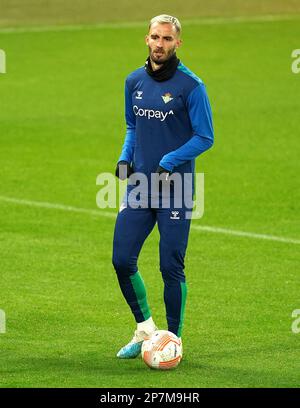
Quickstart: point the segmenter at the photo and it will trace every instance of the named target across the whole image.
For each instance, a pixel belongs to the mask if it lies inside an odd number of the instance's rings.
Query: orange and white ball
[[[182,344],[181,339],[177,337],[174,333],[166,330],[158,330],[153,333],[151,337],[143,342],[142,349],[142,357],[145,363],[151,368],[166,370],[171,369],[177,367],[180,362],[182,358]]]

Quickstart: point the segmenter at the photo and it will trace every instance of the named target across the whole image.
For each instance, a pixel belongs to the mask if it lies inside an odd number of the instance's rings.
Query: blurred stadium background
[[[0,47],[7,55],[7,74],[0,74],[0,154],[1,174],[0,197],[0,308],[6,312],[6,334],[0,334],[0,387],[298,387],[300,378],[298,366],[300,336],[291,331],[293,310],[300,308],[299,291],[299,146],[300,74],[291,73],[291,51],[300,48],[300,2],[295,0],[235,1],[217,0],[213,2],[188,0],[161,7],[161,2],[122,1],[0,0]],[[101,172],[114,171],[124,137],[123,87],[126,75],[144,63],[148,52],[144,44],[148,20],[160,13],[174,14],[182,21],[184,45],[178,54],[181,60],[205,81],[210,96],[214,117],[216,142],[214,148],[197,160],[197,170],[205,173],[205,216],[193,222],[186,262],[186,272],[189,286],[184,333],[184,360],[176,371],[163,373],[148,370],[141,360],[118,361],[114,354],[132,334],[134,322],[120,293],[111,263],[111,249],[115,210],[102,212],[96,208],[96,176]],[[165,329],[165,316],[158,260],[158,234],[155,230],[144,245],[140,260],[140,269],[146,282],[153,314],[160,327]]]
[[[277,15],[275,16],[294,14],[300,13],[300,5],[298,0],[253,0],[249,1],[241,0],[215,0],[211,3],[204,0],[188,0],[184,2],[174,1],[166,6],[162,6],[161,1],[155,0],[148,2],[133,0],[129,2],[125,0],[118,0],[114,2],[107,0],[27,0],[1,0],[1,7],[0,26],[7,26],[55,24],[86,24],[108,22],[127,22],[144,21],[148,22],[149,16],[161,14],[164,7],[168,9],[168,13],[180,16],[181,19],[191,19],[207,17],[232,17],[268,15]]]

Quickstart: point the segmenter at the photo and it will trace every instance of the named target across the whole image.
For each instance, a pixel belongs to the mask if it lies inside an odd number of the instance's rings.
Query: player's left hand
[[[133,172],[132,166],[126,161],[119,161],[117,164],[117,166],[115,172],[116,177],[117,177],[121,180],[125,180],[125,179],[130,177]]]

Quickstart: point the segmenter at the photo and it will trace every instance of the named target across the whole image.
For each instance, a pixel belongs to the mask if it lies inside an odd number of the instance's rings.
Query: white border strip
[[[148,21],[142,21],[138,22],[125,22],[103,23],[96,24],[60,25],[50,25],[11,27],[0,27],[0,34],[19,33],[62,32],[67,31],[99,30],[97,29],[117,29],[147,27],[148,25]],[[263,22],[285,21],[300,20],[300,14],[296,14],[292,15],[288,14],[286,15],[272,15],[250,16],[242,16],[223,18],[200,18],[189,20],[182,20],[183,26],[204,25],[210,25],[227,24],[240,23]]]
[[[95,210],[76,207],[59,204],[44,202],[35,201],[13,198],[4,196],[0,196],[0,201],[20,205],[42,208],[60,210],[70,212],[81,213],[90,215],[95,216],[114,218],[116,217],[116,213],[107,211],[100,210]],[[248,232],[235,230],[216,227],[195,225],[192,223],[191,228],[195,230],[229,235],[243,237],[273,241],[299,245],[300,244],[300,240],[291,238],[275,236],[271,235]]]

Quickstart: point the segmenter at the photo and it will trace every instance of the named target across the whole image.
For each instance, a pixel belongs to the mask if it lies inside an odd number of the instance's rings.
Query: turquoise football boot
[[[123,359],[132,359],[137,357],[141,352],[143,341],[149,339],[152,333],[153,332],[149,332],[141,331],[136,330],[132,339],[128,344],[121,348],[117,354],[117,357]]]

